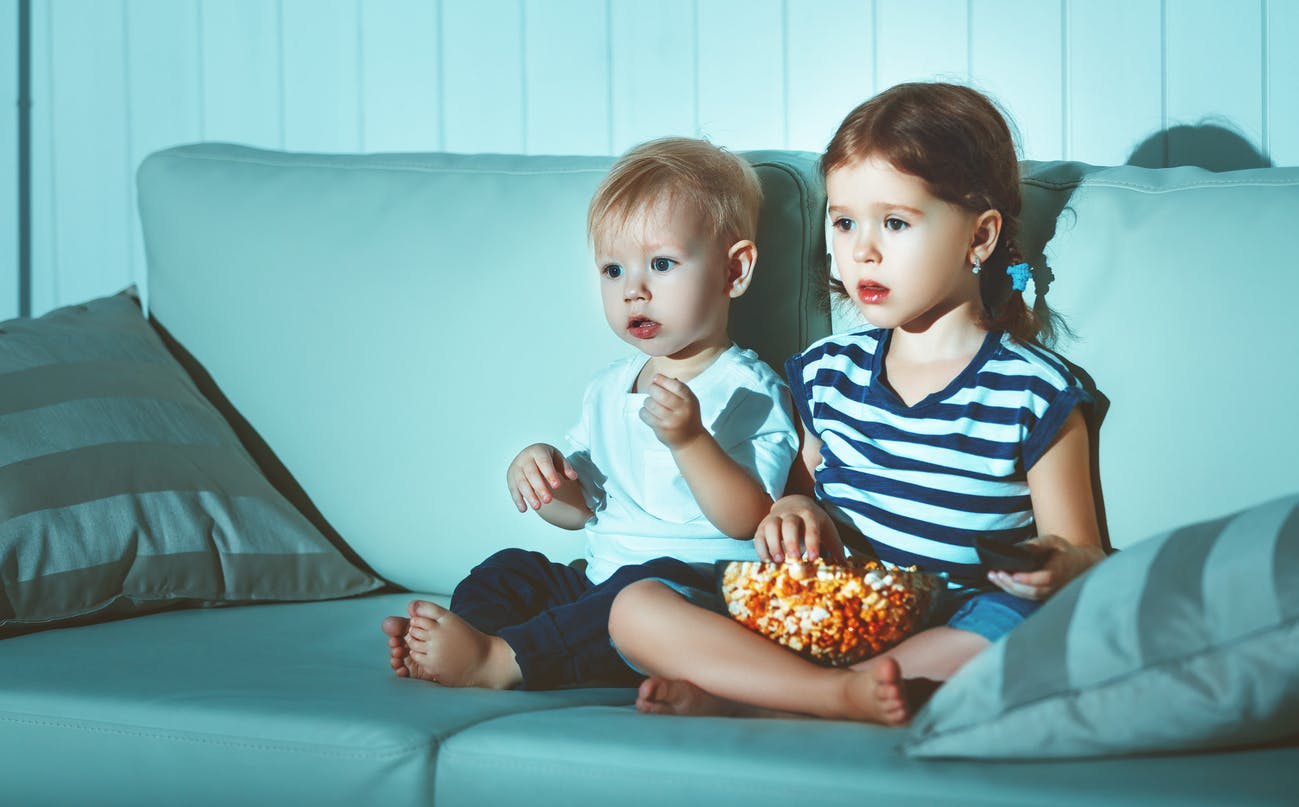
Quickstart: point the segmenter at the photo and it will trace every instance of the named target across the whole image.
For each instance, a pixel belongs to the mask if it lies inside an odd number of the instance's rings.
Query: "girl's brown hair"
[[[983,308],[980,324],[989,330],[1004,330],[1021,342],[1052,342],[1057,328],[1056,319],[1045,303],[1045,274],[1035,270],[1037,297],[1033,310],[1026,305],[1022,293],[1014,291],[1005,269],[1024,260],[1016,244],[1022,201],[1018,160],[1011,131],[1004,117],[986,96],[968,87],[943,83],[907,83],[894,86],[861,104],[846,117],[831,140],[821,160],[822,175],[875,155],[899,170],[922,179],[933,196],[977,214],[994,208],[1002,215],[1002,229],[994,252],[983,262],[979,280]]]

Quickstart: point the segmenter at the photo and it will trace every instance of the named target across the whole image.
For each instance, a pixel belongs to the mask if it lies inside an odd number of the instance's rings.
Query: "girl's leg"
[[[915,634],[887,651],[900,665],[908,679],[919,678],[939,682],[946,681],[967,662],[990,644],[989,640],[978,634],[965,630],[940,625]],[[855,668],[871,663],[872,659],[855,666]]]
[[[888,656],[878,657],[859,669],[833,669],[816,666],[720,614],[692,605],[665,585],[653,580],[631,584],[618,595],[611,612],[610,633],[619,651],[637,667],[661,679],[682,679],[717,697],[770,710],[896,725],[906,722],[908,715],[897,662]]]

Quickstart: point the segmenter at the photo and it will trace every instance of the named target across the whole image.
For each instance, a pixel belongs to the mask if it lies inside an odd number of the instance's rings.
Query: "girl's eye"
[[[851,219],[839,217],[833,220],[832,225],[836,230],[843,232],[848,232],[852,230],[854,225],[853,221]]]
[[[616,279],[622,275],[622,267],[616,264],[610,264],[602,268],[602,274],[611,279]]]
[[[669,258],[661,257],[657,257],[651,260],[651,268],[657,272],[667,272],[677,263]]]
[[[907,222],[897,217],[887,217],[884,222],[885,229],[897,232],[904,230],[909,226]]]

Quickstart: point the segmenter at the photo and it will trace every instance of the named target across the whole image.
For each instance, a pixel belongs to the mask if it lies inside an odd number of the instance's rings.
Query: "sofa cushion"
[[[401,613],[411,594],[373,596],[326,602],[260,605],[216,610],[181,610],[96,625],[11,638],[0,643],[0,747],[4,748],[0,801],[6,805],[314,805],[412,807],[433,804],[436,757],[445,738],[471,725],[512,713],[587,704],[628,704],[634,692],[620,688],[541,693],[450,689],[393,675],[379,624],[386,614]]]
[[[1087,756],[1201,749],[1259,743],[1299,735],[1299,494],[1268,502],[1217,520],[1183,526],[1142,542],[1110,558],[1060,591],[1024,624],[972,661],[937,692],[912,725],[906,749],[912,756],[1002,758]]]
[[[351,564],[269,485],[219,414],[200,394],[145,321],[135,300],[125,293],[54,311],[41,318],[0,322],[0,637],[104,616],[146,612],[176,605],[329,598],[370,591],[382,583]]]
[[[1039,805],[1164,805],[1171,807],[1191,804],[1272,805],[1291,803],[1299,784],[1299,746],[1210,754],[1153,756],[1110,760],[1024,762],[936,761],[906,757],[897,749],[905,730],[813,719],[751,719],[640,715],[630,708],[586,707],[503,716],[468,728],[443,742],[437,764],[435,803],[440,807],[474,807],[491,804],[555,807],[614,804],[624,807],[657,807],[661,805],[740,805],[751,807],[904,805],[908,807]]]
[[[150,264],[150,312],[193,356],[234,411],[248,421],[303,495],[286,494],[307,513],[318,507],[322,531],[336,533],[384,578],[410,589],[450,591],[472,566],[498,549],[516,545],[565,560],[582,555],[581,534],[566,532],[515,510],[504,482],[505,470],[518,449],[539,440],[558,444],[577,419],[585,382],[605,364],[632,351],[606,324],[584,224],[588,200],[613,160],[607,157],[533,157],[502,155],[310,155],[207,144],[170,149],[149,157],[139,171],[141,213]],[[735,303],[732,336],[775,366],[828,329],[828,318],[816,308],[816,283],[804,272],[811,256],[820,253],[821,198],[813,154],[769,152],[750,155],[765,189],[753,286]]]

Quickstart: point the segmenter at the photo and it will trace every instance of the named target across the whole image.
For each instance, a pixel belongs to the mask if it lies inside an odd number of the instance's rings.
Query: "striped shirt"
[[[1036,534],[1026,473],[1045,452],[1073,409],[1080,406],[1090,419],[1094,397],[1060,357],[1041,346],[1021,344],[1002,332],[990,332],[970,364],[941,390],[908,407],[880,378],[891,331],[871,328],[825,338],[788,361],[785,367],[795,404],[807,429],[822,442],[822,461],[815,473],[815,494],[833,518],[852,525],[866,537],[881,560],[949,574],[953,582],[988,586],[972,543],[981,534],[1013,543]]]

